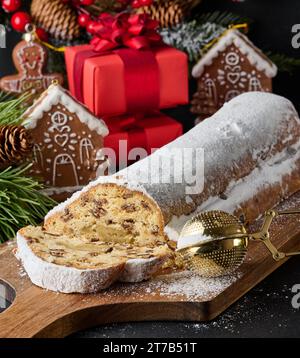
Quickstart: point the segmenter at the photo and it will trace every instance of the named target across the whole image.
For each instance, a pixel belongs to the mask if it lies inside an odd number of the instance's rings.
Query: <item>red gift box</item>
[[[143,118],[139,118],[132,116],[128,116],[106,119],[106,124],[110,131],[109,135],[104,138],[104,147],[112,149],[115,153],[117,165],[125,166],[127,162],[131,163],[138,158],[134,158],[139,151],[136,151],[137,148],[145,148],[145,155],[148,155],[155,150],[165,145],[174,140],[183,134],[183,130],[182,125],[175,120],[162,113],[158,112]],[[128,156],[133,148],[135,150],[131,153],[133,157],[128,159]],[[115,158],[110,158],[111,160]]]
[[[99,53],[95,52],[90,44],[66,48],[65,56],[70,90],[74,97],[85,104],[95,115],[109,117],[127,114],[144,113],[164,108],[171,108],[175,106],[188,103],[188,62],[186,54],[174,48],[165,46],[154,47],[149,50],[137,50],[125,48]]]

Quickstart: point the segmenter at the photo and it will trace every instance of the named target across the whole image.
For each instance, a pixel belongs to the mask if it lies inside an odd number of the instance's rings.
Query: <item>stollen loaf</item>
[[[45,219],[42,229],[24,228],[18,234],[19,256],[32,280],[31,260],[29,252],[40,260],[36,267],[42,267],[41,261],[51,266],[56,273],[46,276],[46,266],[34,281],[37,285],[65,292],[89,292],[105,288],[115,280],[136,281],[148,278],[157,271],[170,254],[163,228],[171,239],[176,239],[181,228],[191,215],[199,211],[216,209],[225,210],[235,214],[245,223],[251,222],[265,211],[300,189],[300,122],[299,117],[292,103],[284,98],[270,93],[250,92],[239,96],[227,103],[214,115],[198,125],[186,134],[142,160],[112,176],[101,177],[49,212]],[[78,267],[69,256],[74,254],[68,245],[75,238],[85,245],[91,245],[95,240],[105,247],[109,245],[114,247],[111,252],[104,253],[98,261],[92,260],[88,257],[84,267]],[[46,235],[58,238],[64,235],[65,248],[67,247],[68,267],[64,259],[53,261],[50,250],[51,238]],[[80,284],[80,275],[76,277],[77,283],[76,290],[73,286],[74,276],[65,274],[64,288],[56,287],[53,283],[66,268],[71,272],[88,270],[92,288],[88,283]],[[122,260],[111,260],[113,254],[119,258],[120,249],[118,245],[130,245],[144,255],[147,249],[151,250],[150,257],[144,257],[133,265],[128,264],[133,258],[125,248],[122,255]],[[98,275],[105,266],[106,270],[113,268],[112,279],[101,280]],[[85,251],[89,254],[93,249],[85,247]],[[99,218],[93,211],[100,209]],[[32,239],[39,235],[38,244]],[[32,236],[32,230],[39,231]],[[149,265],[152,259],[156,264]]]

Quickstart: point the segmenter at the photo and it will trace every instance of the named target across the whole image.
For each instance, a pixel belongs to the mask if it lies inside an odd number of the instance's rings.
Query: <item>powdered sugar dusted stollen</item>
[[[250,92],[239,96],[227,103],[214,115],[201,123],[184,135],[156,152],[151,156],[118,173],[144,183],[149,175],[150,161],[151,167],[152,183],[142,185],[148,193],[154,198],[162,210],[167,223],[172,220],[169,226],[175,225],[182,227],[188,218],[184,216],[196,211],[216,209],[223,209],[240,216],[243,221],[247,222],[252,221],[266,210],[300,189],[300,122],[299,117],[292,103],[284,98],[270,93]],[[170,183],[163,184],[165,165],[158,165],[156,169],[154,163],[159,162],[158,158],[162,159],[168,157],[173,149],[194,148],[194,157],[184,161],[185,176],[182,183],[174,183],[173,176]],[[204,148],[204,188],[202,192],[194,195],[187,195],[186,191],[195,172],[195,152],[197,148]],[[171,174],[176,166],[181,164],[177,155],[171,165]],[[203,174],[200,170],[199,175]]]
[[[173,221],[182,227],[187,218],[184,216],[200,210],[223,209],[236,214],[246,222],[252,221],[266,210],[300,189],[300,122],[299,117],[292,103],[283,97],[268,93],[258,92],[250,92],[241,95],[228,102],[214,115],[201,123],[181,137],[160,149],[150,156],[117,173],[115,177],[100,178],[89,184],[83,192],[89,191],[92,187],[107,181],[114,181],[126,186],[133,187],[146,193],[156,200],[163,213],[166,223]],[[204,150],[204,189],[199,193],[191,195],[187,193],[187,189],[193,182],[193,176],[195,172],[195,153],[200,147]],[[67,207],[80,196],[82,192],[78,192],[73,197],[50,212],[45,219],[46,226],[52,216]],[[172,151],[185,148],[193,149],[193,155],[182,163]],[[182,183],[176,183],[174,177],[177,167],[184,165],[184,174]],[[170,171],[166,170],[166,158],[170,165]],[[203,171],[197,172],[201,178],[197,178],[201,182]],[[169,171],[171,176],[169,181]]]
[[[90,240],[93,236],[90,223],[91,210],[83,209],[83,220],[78,220],[77,211],[84,206],[86,202],[97,206],[94,200],[98,192],[109,193],[110,199],[114,190],[133,193],[133,197],[124,196],[120,202],[115,204],[116,210],[112,211],[104,206],[106,219],[111,220],[111,216],[118,215],[129,214],[130,226],[130,235],[125,235],[123,230],[113,232],[114,242],[132,240],[135,246],[151,246],[156,242],[161,244],[164,240],[162,232],[163,220],[159,218],[161,209],[167,225],[167,232],[175,239],[183,225],[189,218],[189,214],[203,210],[222,209],[240,216],[243,221],[251,221],[286,197],[300,189],[300,121],[297,113],[291,102],[282,97],[262,92],[254,92],[241,95],[223,106],[215,115],[200,124],[183,136],[141,161],[120,172],[115,177],[102,177],[91,183],[82,191],[75,194],[68,200],[51,211],[45,219],[44,230],[55,235],[67,232],[83,236]],[[194,174],[201,183],[203,172],[196,170],[196,151],[199,147],[204,149],[204,189],[192,194],[186,192],[192,186]],[[119,278],[130,281],[130,276],[138,272],[141,279],[149,276],[147,267],[151,268],[152,274],[159,266],[152,267],[147,260],[136,260],[135,264],[143,266],[131,267],[124,270],[124,276]],[[101,214],[95,221],[97,232],[103,241],[108,241],[110,221],[105,222]],[[138,239],[133,236],[137,225],[143,222],[150,229]],[[193,149],[192,156],[181,162],[178,155],[178,149]],[[157,204],[151,202],[151,216],[141,202],[151,200],[148,196],[154,199]],[[179,184],[173,174],[184,167],[183,180]],[[137,206],[139,211],[132,211],[126,212],[127,204]],[[157,225],[160,239],[155,241],[156,230],[152,225]]]

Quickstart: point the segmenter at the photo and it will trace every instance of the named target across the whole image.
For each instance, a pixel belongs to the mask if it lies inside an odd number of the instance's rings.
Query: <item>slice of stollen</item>
[[[158,243],[166,243],[164,231],[164,220],[160,209],[156,202],[145,193],[134,187],[128,187],[123,180],[115,183],[111,182],[105,182],[92,185],[80,193],[79,197],[74,196],[68,201],[62,205],[54,209],[45,219],[43,227],[49,233],[56,234],[77,235],[88,241],[98,239],[105,242],[113,242],[128,243],[138,246],[143,246],[152,245]]]
[[[159,270],[172,253],[167,244],[167,240],[164,231],[164,223],[161,211],[155,202],[143,192],[113,183],[103,183],[94,186],[82,193],[68,204],[57,208],[50,216],[46,218],[43,227],[37,227],[29,226],[20,230],[17,235],[18,255],[32,282],[41,287],[55,291],[67,293],[75,292],[86,293],[96,292],[109,287],[114,281],[137,282],[148,279]]]

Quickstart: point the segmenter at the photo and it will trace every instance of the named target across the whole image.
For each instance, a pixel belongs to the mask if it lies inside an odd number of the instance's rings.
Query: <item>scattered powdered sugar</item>
[[[190,271],[185,271],[181,272],[175,273],[169,275],[165,275],[158,277],[149,283],[148,291],[158,291],[162,296],[182,295],[186,297],[189,301],[211,299],[217,296],[236,281],[241,276],[238,273],[233,275],[214,278],[206,278],[198,275]]]
[[[239,272],[226,276],[214,278],[206,278],[198,275],[191,271],[183,271],[179,272],[158,276],[149,281],[137,284],[125,284],[121,286],[116,286],[105,292],[104,295],[115,296],[121,297],[130,295],[142,300],[147,296],[173,297],[179,300],[190,301],[197,301],[201,302],[215,298],[235,282],[243,275]]]

